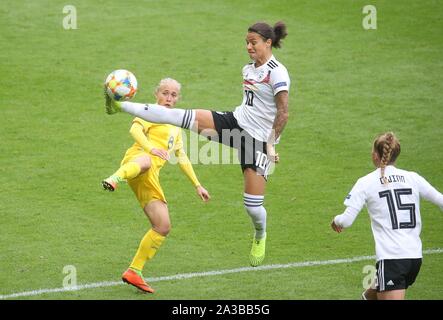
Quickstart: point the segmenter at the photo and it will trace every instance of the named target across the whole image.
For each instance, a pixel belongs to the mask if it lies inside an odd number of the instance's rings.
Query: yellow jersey
[[[148,152],[151,150],[146,150],[147,148],[150,149],[154,148],[166,150],[169,152],[173,151],[177,153],[183,149],[183,143],[181,131],[181,128],[168,124],[158,124],[149,122],[144,120],[140,118],[135,118],[132,123],[139,123],[143,128],[143,132],[147,139],[149,145],[142,145],[136,141],[131,148],[144,149]],[[160,161],[156,161],[156,165],[163,166],[166,161],[158,157],[155,158]]]
[[[168,124],[157,124],[146,121],[137,117],[132,122],[138,124],[142,127],[143,135],[137,130],[131,133],[136,141],[131,148],[129,148],[122,162],[126,162],[140,152],[147,152],[151,158],[153,167],[154,165],[156,170],[160,170],[167,161],[157,156],[150,154],[150,151],[154,148],[166,150],[170,153],[173,151],[178,159],[178,163],[181,169],[196,187],[201,185],[196,176],[191,163],[183,148],[183,142],[181,128]]]

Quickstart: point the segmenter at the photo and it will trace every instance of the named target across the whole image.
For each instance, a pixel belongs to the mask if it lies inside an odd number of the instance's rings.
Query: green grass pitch
[[[106,75],[114,69],[125,68],[135,73],[139,83],[138,102],[153,101],[153,88],[162,77],[174,77],[183,84],[180,107],[231,110],[241,102],[241,69],[248,61],[244,40],[248,26],[259,20],[286,22],[289,34],[275,55],[289,70],[292,80],[290,99],[290,118],[278,149],[282,160],[267,186],[268,234],[266,265],[349,258],[374,254],[374,245],[367,212],[363,211],[351,229],[337,236],[329,227],[332,217],[343,210],[343,200],[357,178],[373,170],[370,158],[371,143],[377,133],[394,130],[403,144],[398,167],[419,172],[439,190],[443,190],[443,70],[442,3],[438,1],[339,0],[303,1],[99,1],[21,0],[6,2],[0,9],[0,295],[63,287],[64,266],[75,265],[78,285],[119,280],[149,225],[128,186],[124,185],[113,195],[101,190],[100,181],[116,169],[125,151],[133,143],[128,132],[132,118],[128,115],[106,116],[103,107],[102,84]],[[173,228],[164,245],[144,271],[149,278],[247,267],[253,229],[242,205],[243,182],[239,165],[197,165],[194,170],[213,197],[207,205],[200,202],[188,180],[175,165],[169,165],[162,170],[161,179],[169,204]],[[370,260],[349,263],[237,273],[154,282],[155,295],[143,295],[127,285],[18,297],[25,299],[358,299],[362,291],[363,267],[374,263]],[[442,254],[425,255],[422,269],[416,282],[407,292],[408,299],[443,299]],[[423,249],[443,248],[443,213],[431,204],[422,201]],[[367,3],[377,7],[377,30],[364,30],[362,9]],[[77,8],[77,30],[65,30],[63,7],[70,4]]]

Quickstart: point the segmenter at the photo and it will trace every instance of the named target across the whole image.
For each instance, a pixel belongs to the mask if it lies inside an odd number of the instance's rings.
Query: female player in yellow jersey
[[[159,181],[159,174],[160,170],[169,158],[169,152],[174,151],[181,169],[193,183],[200,198],[205,202],[210,199],[210,195],[198,181],[188,157],[184,151],[180,128],[167,124],[156,124],[148,122],[139,118],[134,118],[130,132],[135,141],[134,145],[128,149],[121,163],[121,167],[112,175],[101,183],[105,190],[114,191],[117,187],[119,182],[126,180],[136,196],[140,204],[151,223],[152,227],[144,236],[130,266],[122,275],[122,281],[132,285],[145,292],[153,293],[155,291],[143,279],[142,273],[145,263],[153,257],[169,232],[171,227],[167,203]],[[175,79],[166,78],[161,80],[155,92],[157,104],[166,108],[173,108],[179,98],[181,86]]]

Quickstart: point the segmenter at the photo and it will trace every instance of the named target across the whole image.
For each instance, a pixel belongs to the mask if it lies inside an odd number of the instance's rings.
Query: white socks
[[[262,195],[251,195],[244,192],[244,202],[245,208],[253,223],[255,230],[255,239],[258,240],[262,239],[265,235],[266,231],[266,220],[267,214],[266,210],[263,206],[264,196]]]
[[[146,104],[127,102],[121,102],[121,108],[123,111],[150,122],[164,124],[171,124],[183,128],[188,129],[192,129],[194,124],[195,118],[195,110],[187,109],[172,109],[162,106],[155,104]]]

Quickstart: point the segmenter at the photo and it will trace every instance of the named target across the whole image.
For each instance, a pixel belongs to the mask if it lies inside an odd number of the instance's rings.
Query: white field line
[[[198,277],[203,277],[221,275],[243,272],[268,270],[277,269],[298,268],[303,267],[325,265],[330,265],[346,263],[350,263],[368,260],[375,260],[375,256],[358,256],[356,257],[330,260],[298,262],[285,264],[279,264],[265,265],[257,267],[244,267],[232,269],[228,269],[193,273],[178,274],[169,276],[165,276],[153,278],[146,278],[146,281],[150,283],[162,281],[188,279]],[[95,288],[111,287],[124,284],[122,281],[104,281],[106,282],[101,282],[78,285],[74,287],[46,289],[41,289],[10,294],[0,295],[0,299],[7,299],[34,296],[50,293],[69,292]],[[437,249],[432,249],[424,250],[422,254],[436,254],[443,253],[442,247]]]

